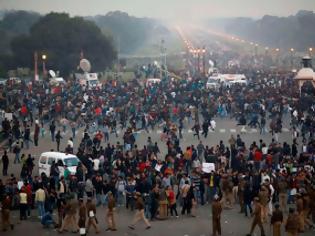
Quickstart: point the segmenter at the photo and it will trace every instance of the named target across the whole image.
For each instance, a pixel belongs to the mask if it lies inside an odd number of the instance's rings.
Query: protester
[[[38,215],[41,220],[42,218],[45,214],[45,206],[44,208],[45,202],[46,194],[44,190],[43,191],[43,187],[41,184],[38,186],[38,190],[35,193],[35,199],[36,205],[38,209]]]
[[[7,156],[7,151],[4,151],[4,153],[1,160],[2,160],[2,172],[3,176],[7,176],[8,175],[9,161],[8,154]]]
[[[86,221],[99,230],[96,220],[96,208],[102,205],[108,207],[107,216],[107,228],[115,232],[115,205],[120,211],[122,206],[132,210],[136,208],[135,218],[130,227],[134,228],[138,220],[144,220],[148,228],[152,225],[146,219],[167,219],[168,211],[173,215],[178,216],[176,206],[181,206],[181,213],[196,216],[196,208],[205,203],[217,204],[214,196],[222,197],[224,207],[231,209],[239,204],[240,210],[247,217],[252,211],[252,203],[254,198],[254,216],[251,235],[257,224],[265,234],[262,223],[271,220],[275,236],[281,227],[280,210],[285,214],[289,204],[296,204],[299,230],[309,231],[312,227],[311,216],[315,217],[314,196],[314,130],[315,125],[313,103],[303,92],[301,97],[292,90],[292,75],[289,73],[281,75],[262,68],[258,74],[257,68],[239,68],[250,77],[250,83],[245,86],[238,85],[227,87],[222,86],[219,90],[207,89],[199,85],[202,79],[194,78],[190,81],[171,81],[166,78],[164,83],[147,86],[140,85],[138,78],[131,82],[116,81],[106,81],[99,90],[85,90],[70,79],[58,95],[46,94],[46,89],[50,89],[50,85],[44,81],[41,86],[34,83],[33,90],[26,96],[25,83],[21,82],[21,96],[9,96],[5,108],[14,110],[23,108],[26,112],[23,116],[15,111],[12,121],[4,120],[2,124],[4,134],[8,136],[9,148],[2,156],[3,176],[7,176],[10,169],[9,161],[13,152],[15,167],[21,166],[20,179],[28,185],[19,192],[16,186],[19,178],[7,177],[4,186],[6,192],[10,193],[10,199],[14,207],[20,202],[21,219],[27,218],[27,212],[31,205],[36,203],[41,218],[57,207],[60,232],[69,229],[75,232],[84,228]],[[56,142],[58,151],[76,154],[80,161],[74,174],[70,172],[70,167],[56,161],[51,163],[50,176],[42,175],[34,178],[34,153],[29,150],[42,143],[46,128],[50,133],[52,142]],[[207,137],[215,140],[219,119],[224,118],[243,125],[240,133],[233,135],[227,140],[222,139],[214,145],[209,145]],[[142,146],[139,140],[142,131],[149,132],[161,131],[162,144],[155,142],[153,134]],[[80,202],[79,210],[79,226],[76,220],[77,202],[67,198],[73,195],[77,199],[90,198],[84,218],[84,208]],[[261,128],[260,142],[251,139],[249,126]],[[292,136],[283,143],[282,125],[290,124]],[[203,163],[211,163],[216,168],[210,173],[203,171]],[[31,124],[30,111],[34,110],[35,125]],[[194,140],[189,144],[188,135],[197,136],[198,141]],[[272,210],[275,201],[279,201],[280,209]],[[219,222],[215,221],[215,231],[219,233]],[[66,132],[68,124],[71,128],[70,139]],[[30,131],[34,131],[34,145],[31,141]],[[281,81],[281,85],[270,81],[270,78]],[[287,223],[288,231],[293,231]],[[118,142],[113,134],[119,137]],[[83,130],[83,137],[79,136]],[[95,200],[97,207],[93,205]]]

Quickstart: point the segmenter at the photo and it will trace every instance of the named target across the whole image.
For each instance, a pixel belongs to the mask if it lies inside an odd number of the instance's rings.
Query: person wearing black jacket
[[[57,150],[59,153],[61,139],[63,138],[61,135],[60,131],[59,129],[56,135],[55,134],[55,138],[57,145]]]
[[[251,203],[253,198],[253,194],[251,189],[250,188],[250,184],[247,182],[245,185],[243,194],[244,202],[244,207],[245,215],[247,218],[248,214],[247,209],[248,207],[250,211],[250,214],[252,214],[252,210]]]
[[[103,188],[103,181],[101,176],[96,176],[95,179],[95,181],[93,181],[94,189],[95,187],[96,199],[96,206],[100,206],[102,204],[102,200],[103,196],[102,198]]]
[[[3,171],[2,169],[3,176],[7,176],[7,174],[9,163],[9,159],[6,151],[4,151],[4,153],[2,157],[2,159]]]

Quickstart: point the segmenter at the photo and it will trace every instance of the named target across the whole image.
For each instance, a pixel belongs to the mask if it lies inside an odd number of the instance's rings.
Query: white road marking
[[[247,133],[247,131],[244,125],[241,129],[240,133]]]
[[[282,128],[282,132],[288,132],[291,131],[287,128]]]
[[[236,129],[230,129],[231,134],[232,133],[236,133]]]
[[[225,133],[227,131],[224,129],[220,129],[219,132],[221,133]]]

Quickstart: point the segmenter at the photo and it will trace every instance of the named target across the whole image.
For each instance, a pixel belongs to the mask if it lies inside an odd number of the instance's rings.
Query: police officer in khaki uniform
[[[106,231],[117,231],[116,227],[114,214],[115,208],[115,200],[113,196],[112,192],[108,192],[108,202],[107,217],[107,221],[108,229],[107,227]]]
[[[304,189],[302,194],[303,204],[303,210],[304,224],[308,226],[310,228],[314,229],[314,226],[312,222],[309,218],[310,213],[311,199],[309,193]]]
[[[221,235],[221,220],[222,206],[218,195],[215,195],[214,198],[214,200],[212,204],[212,216],[213,232],[213,236]]]
[[[57,231],[60,233],[61,233],[65,230],[64,229],[72,228],[72,232],[75,233],[79,232],[79,227],[76,220],[77,211],[78,203],[75,199],[69,199],[65,207],[65,215],[61,228]]]
[[[285,228],[286,233],[287,231],[287,236],[298,236],[299,226],[299,224],[297,222],[299,221],[299,217],[298,215],[293,208],[290,208],[288,217],[286,221]]]
[[[304,205],[302,195],[299,193],[297,193],[296,196],[297,200],[296,201],[296,208],[298,216],[299,230],[300,232],[304,232]]]
[[[281,210],[280,211],[280,206],[281,205],[277,204],[275,205],[275,209],[272,214],[271,219],[271,223],[273,230],[273,236],[281,236],[281,225],[283,221],[283,214]]]
[[[96,234],[98,234],[100,232],[98,228],[96,216],[96,205],[92,202],[91,198],[88,198],[87,200],[86,207],[88,219],[87,230],[88,232],[92,224],[93,228],[94,227]]]
[[[268,196],[269,194],[267,189],[265,185],[261,186],[261,189],[258,195],[261,207],[262,213],[262,220],[263,222],[267,222],[267,215],[268,209],[267,211],[268,205],[268,199],[269,201]]]
[[[12,223],[11,225],[10,216],[11,200],[9,195],[6,195],[2,201],[2,210],[1,214],[2,222],[2,229],[3,231],[7,231],[7,227],[10,226],[13,231],[14,226]]]
[[[80,234],[81,236],[85,236],[86,234],[86,218],[87,212],[86,207],[82,198],[80,199],[79,200],[79,218],[78,225],[80,229]]]
[[[137,210],[134,217],[132,224],[128,226],[130,229],[134,230],[135,228],[136,223],[142,219],[147,226],[146,229],[150,229],[151,228],[151,224],[149,222],[146,218],[144,214],[144,205],[142,197],[140,192],[137,192],[136,195],[136,208]]]
[[[280,209],[284,212],[288,211],[287,210],[287,183],[285,179],[283,178],[281,178],[278,184],[279,198]]]
[[[246,176],[240,176],[240,180],[239,181],[237,194],[238,196],[240,208],[240,213],[241,213],[245,212],[244,195],[244,191],[246,182],[244,178]]]
[[[255,208],[253,214],[254,217],[253,220],[250,232],[247,236],[251,236],[255,229],[256,225],[258,225],[261,231],[261,236],[265,236],[265,232],[263,227],[262,216],[262,211],[263,206],[260,203],[259,198],[255,197],[254,200],[254,204]]]

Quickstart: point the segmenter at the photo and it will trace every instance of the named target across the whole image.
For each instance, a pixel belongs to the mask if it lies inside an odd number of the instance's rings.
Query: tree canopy
[[[105,15],[100,15],[93,17],[89,17],[90,20],[94,21],[101,30],[107,35],[111,35],[120,51],[120,53],[125,54],[131,54],[138,50],[139,48],[143,47],[147,40],[148,40],[152,37],[155,37],[157,42],[161,41],[160,34],[169,34],[168,29],[166,28],[157,21],[153,19],[147,18],[140,18],[131,16],[126,13],[118,11],[110,12]]]
[[[42,17],[31,27],[29,35],[22,35],[18,36],[12,40],[11,45],[15,63],[20,66],[27,67],[33,67],[33,55],[36,50],[39,56],[45,54],[47,57],[46,64],[49,69],[59,70],[62,75],[66,75],[70,72],[76,69],[79,63],[80,56],[80,52],[83,51],[85,57],[91,61],[93,71],[103,70],[107,67],[111,66],[117,55],[112,42],[109,38],[104,35],[101,31],[93,22],[85,20],[80,17],[75,17],[71,18],[68,14],[62,13],[51,13]]]
[[[1,37],[0,44],[0,51],[2,55],[5,54],[10,54],[10,43],[12,39],[18,35],[23,34],[28,34],[29,31],[32,25],[36,22],[37,22],[40,17],[41,16],[37,13],[24,11],[15,11],[11,12],[7,12],[4,16],[2,20],[0,22],[0,33]]]

